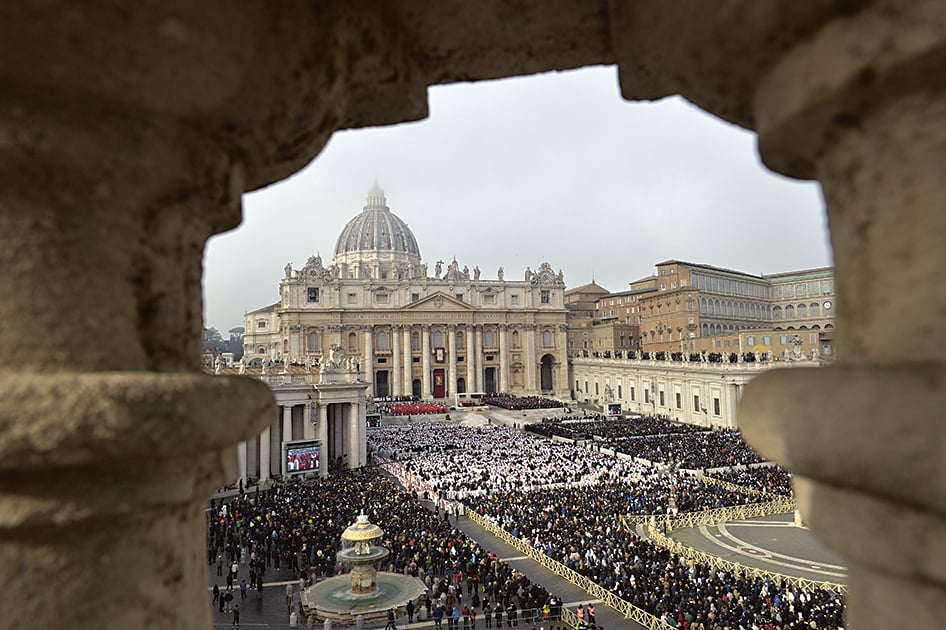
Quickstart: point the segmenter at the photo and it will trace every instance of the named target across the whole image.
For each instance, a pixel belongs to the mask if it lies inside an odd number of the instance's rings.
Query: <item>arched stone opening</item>
[[[62,439],[39,447],[29,440],[0,442],[1,474],[18,492],[0,494],[4,547],[4,613],[11,627],[50,626],[77,615],[90,627],[199,628],[207,623],[205,588],[182,569],[201,565],[201,505],[210,492],[234,473],[234,443],[254,436],[271,421],[272,399],[265,386],[202,375],[199,367],[200,263],[204,240],[240,221],[240,194],[288,176],[314,157],[335,130],[424,117],[427,85],[618,62],[624,97],[643,100],[678,93],[728,121],[758,130],[761,155],[770,168],[788,176],[821,180],[828,203],[838,285],[837,366],[820,372],[781,369],[761,376],[746,390],[741,418],[754,445],[794,470],[812,528],[848,559],[851,571],[850,625],[865,629],[898,627],[907,608],[916,627],[933,627],[946,611],[946,580],[928,563],[945,531],[946,500],[935,486],[943,429],[936,420],[946,395],[942,387],[941,322],[946,293],[938,282],[903,282],[902,278],[940,278],[946,269],[943,214],[944,36],[941,2],[766,3],[737,2],[726,12],[713,3],[523,2],[503,12],[503,27],[496,26],[494,2],[470,3],[450,12],[395,1],[369,10],[359,3],[329,2],[317,12],[305,3],[270,6],[230,3],[208,13],[176,1],[119,12],[102,3],[53,3],[5,10],[0,32],[9,89],[0,113],[6,183],[0,208],[4,236],[0,354],[10,369],[0,382],[4,425]],[[929,334],[900,336],[898,314],[872,308],[879,302],[908,305],[913,325]],[[893,423],[879,415],[892,389],[915,411]],[[124,467],[120,486],[96,472],[147,456],[148,469]],[[67,273],[51,274],[46,259],[51,251]],[[117,420],[106,428],[91,425],[107,411]],[[95,562],[110,545],[114,568]],[[900,527],[906,514],[927,536]],[[70,483],[59,489],[67,450]],[[173,411],[154,402],[178,400]],[[168,439],[154,445],[157,426]],[[213,31],[213,40],[192,35]]]

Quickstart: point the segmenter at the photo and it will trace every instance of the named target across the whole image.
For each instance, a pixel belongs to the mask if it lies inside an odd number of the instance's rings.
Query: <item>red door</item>
[[[433,398],[444,398],[446,394],[445,379],[445,369],[433,369]]]

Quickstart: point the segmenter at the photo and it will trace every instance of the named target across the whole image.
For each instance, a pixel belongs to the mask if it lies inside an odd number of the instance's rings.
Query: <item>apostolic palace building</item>
[[[375,184],[368,194],[364,209],[346,224],[338,237],[331,264],[325,266],[320,256],[312,256],[300,270],[287,264],[280,286],[281,301],[245,314],[244,361],[249,365],[271,362],[318,366],[328,361],[344,361],[356,372],[363,374],[368,386],[367,397],[416,396],[423,399],[444,398],[471,392],[508,392],[521,395],[540,393],[559,398],[569,397],[564,277],[544,262],[534,271],[528,267],[519,279],[508,280],[500,267],[494,278],[482,277],[480,268],[437,261],[431,272],[408,225],[388,208],[383,191]]]

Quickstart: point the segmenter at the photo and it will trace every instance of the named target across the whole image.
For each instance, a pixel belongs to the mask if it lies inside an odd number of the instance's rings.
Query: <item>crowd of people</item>
[[[549,485],[592,484],[600,480],[642,474],[647,468],[628,459],[616,459],[570,443],[549,441],[508,427],[494,426],[475,427],[442,423],[417,423],[404,426],[390,426],[371,431],[368,436],[368,448],[398,461],[398,476],[429,496],[451,500],[473,495],[520,488],[530,488]]]
[[[280,580],[299,579],[309,582],[344,571],[336,559],[342,533],[362,512],[385,531],[381,543],[390,550],[385,570],[418,576],[429,588],[424,604],[430,619],[439,607],[441,617],[456,606],[496,607],[519,614],[537,614],[545,605],[561,602],[452,526],[448,519],[423,507],[415,493],[409,493],[375,467],[352,471],[324,480],[286,480],[253,495],[244,493],[228,501],[212,502],[208,511],[208,558],[211,565],[218,561],[218,574],[223,578],[222,568],[234,566],[249,566],[251,587],[261,589],[266,573],[278,575]]]
[[[772,464],[757,467],[734,469],[726,471],[714,471],[710,474],[715,478],[721,479],[742,487],[766,493],[789,497],[793,496],[791,480],[792,476],[790,472],[779,466]]]
[[[708,431],[705,427],[673,421],[652,416],[623,418],[611,418],[599,413],[585,413],[581,415],[551,416],[543,418],[540,424],[527,424],[525,430],[547,437],[558,436],[573,439],[580,435],[596,437],[605,441],[618,438],[667,434],[697,433]]]
[[[505,393],[495,393],[483,396],[482,399],[483,404],[491,405],[514,411],[525,410],[560,408],[566,407],[564,403],[560,401],[540,396],[521,396]]]
[[[411,426],[411,433],[389,433],[402,447],[411,443],[436,444],[442,434],[450,449],[427,448],[408,452],[396,463],[403,481],[462,501],[466,510],[474,510],[530,545],[673,626],[701,630],[729,628],[841,628],[844,604],[838,593],[830,590],[805,590],[769,580],[717,570],[670,553],[623,524],[622,516],[692,511],[765,500],[764,496],[725,489],[672,467],[650,468],[626,459],[617,459],[565,442],[555,442],[508,429],[457,427],[445,433],[443,425]],[[673,460],[704,469],[706,461],[734,461],[731,441],[739,437],[734,431],[657,435],[658,438],[684,438],[675,444]],[[767,467],[717,474],[742,486],[776,488],[782,483],[778,469]],[[387,436],[378,433],[376,446],[383,450]],[[749,485],[747,474],[759,481]]]
[[[621,525],[627,497],[602,490],[574,489],[548,491],[514,492],[467,499],[468,506],[542,552],[613,592],[621,598],[677,627],[712,629],[727,628],[838,628],[842,625],[843,607],[840,596],[835,591],[797,589],[765,579],[722,571],[677,556]]]
[[[557,436],[575,440],[579,436],[595,440],[595,444],[630,456],[689,469],[700,469],[741,466],[763,462],[763,458],[743,440],[739,431],[734,429],[710,429],[689,424],[674,422],[664,418],[648,417],[613,420],[598,418],[576,422],[572,416],[547,417],[539,424],[532,424],[525,427],[527,431],[548,437]]]
[[[443,403],[430,401],[420,401],[416,402],[398,402],[376,403],[376,411],[384,415],[399,416],[424,415],[435,414],[445,414],[448,410],[447,406]]]

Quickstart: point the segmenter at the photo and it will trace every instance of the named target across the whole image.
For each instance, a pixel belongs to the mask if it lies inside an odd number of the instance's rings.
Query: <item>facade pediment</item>
[[[408,311],[421,311],[472,312],[474,309],[471,305],[446,294],[442,292],[436,292],[406,306],[403,310]]]

